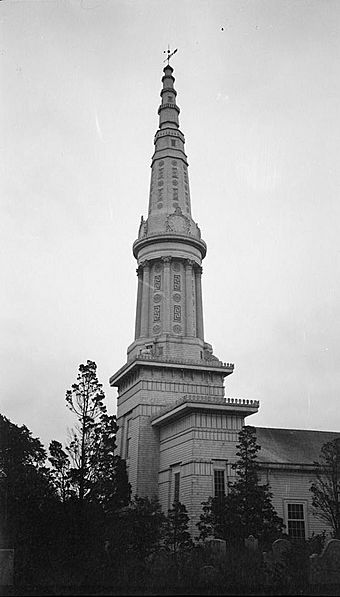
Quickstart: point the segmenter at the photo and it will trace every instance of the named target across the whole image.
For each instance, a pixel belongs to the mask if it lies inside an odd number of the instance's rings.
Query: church
[[[158,497],[165,513],[177,499],[185,504],[191,521],[191,531],[193,535],[202,510],[202,504],[208,497],[224,494],[234,474],[230,464],[234,461],[239,432],[244,424],[252,425],[251,416],[259,410],[259,401],[230,399],[225,396],[224,380],[233,373],[234,365],[224,361],[214,354],[212,345],[205,339],[201,281],[203,260],[208,250],[197,224],[192,218],[187,156],[185,152],[185,138],[179,127],[179,114],[173,72],[168,60],[162,79],[161,102],[158,110],[159,126],[154,139],[154,153],[152,157],[148,217],[141,219],[137,238],[133,244],[133,254],[136,259],[138,281],[134,340],[127,350],[127,361],[110,379],[110,385],[118,389],[117,421],[119,426],[117,444],[119,453],[126,461],[133,495]],[[340,434],[328,432],[256,427],[257,442],[262,447],[258,457],[262,481],[270,484],[275,509],[286,525],[286,531],[294,538],[306,538],[325,529],[325,524],[313,515],[309,487],[313,477],[313,461],[318,460],[321,446]]]

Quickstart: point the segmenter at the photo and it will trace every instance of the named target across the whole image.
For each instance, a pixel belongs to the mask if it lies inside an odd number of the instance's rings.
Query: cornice
[[[207,245],[203,240],[195,238],[187,234],[163,232],[159,232],[153,235],[151,234],[142,238],[143,239],[137,239],[133,244],[133,254],[136,259],[138,258],[138,254],[141,249],[145,247],[157,243],[161,243],[176,242],[183,244],[187,244],[196,248],[201,252],[202,259],[206,256],[207,250]]]
[[[244,417],[257,413],[259,406],[257,402],[243,400],[236,403],[232,403],[216,399],[215,401],[206,401],[203,396],[198,398],[186,396],[178,403],[167,409],[161,413],[154,416],[151,425],[156,427],[168,424],[174,420],[188,414],[193,411],[208,412],[228,413],[239,414]]]
[[[171,359],[159,357],[155,357],[151,355],[137,355],[132,360],[127,362],[110,378],[109,382],[111,386],[118,386],[120,381],[135,368],[140,367],[175,369],[181,369],[199,371],[208,371],[222,374],[224,377],[233,373],[234,369],[234,365],[231,363],[224,363],[220,361],[214,361],[210,362],[186,359]]]

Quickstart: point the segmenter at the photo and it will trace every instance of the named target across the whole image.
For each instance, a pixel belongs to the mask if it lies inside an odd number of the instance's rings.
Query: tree
[[[165,518],[159,502],[157,498],[139,497],[136,495],[128,506],[122,509],[119,514],[120,522],[119,528],[116,526],[114,531],[115,533],[111,540],[112,547],[121,553],[137,555],[143,560],[149,555],[157,550],[160,544],[162,533],[162,528]]]
[[[68,456],[62,447],[61,443],[55,440],[50,443],[49,449],[50,455],[49,460],[52,466],[51,472],[54,483],[63,503],[65,503],[67,498],[70,496],[70,461]]]
[[[282,519],[278,517],[271,502],[272,496],[268,484],[259,484],[257,456],[260,447],[256,442],[256,432],[254,428],[249,426],[244,426],[239,433],[239,442],[236,454],[239,458],[231,467],[237,472],[237,481],[228,484],[228,494],[218,498],[210,497],[208,501],[203,503],[203,513],[198,524],[202,539],[209,534],[231,541],[239,542],[250,535],[257,537],[261,543],[271,542],[281,534],[284,525]]]
[[[58,505],[58,501],[49,470],[45,467],[46,453],[39,439],[34,437],[25,425],[17,426],[4,416],[0,415],[0,468],[1,472],[0,487],[0,547],[15,548],[16,552],[16,571],[17,581],[30,582],[38,573],[50,539],[51,521],[55,518],[54,513]]]
[[[314,508],[315,515],[325,522],[333,529],[333,534],[334,538],[340,538],[340,439],[335,439],[324,444],[321,449],[320,454],[320,462],[315,462],[316,470],[316,479],[312,484],[310,488],[312,495],[312,504]]]
[[[80,364],[76,383],[66,393],[67,406],[77,417],[77,424],[71,431],[71,440],[66,449],[73,465],[70,469],[70,481],[76,489],[80,505],[84,502],[99,502],[108,510],[128,503],[130,496],[130,487],[128,483],[124,462],[115,454],[117,425],[115,415],[107,415],[107,409],[103,402],[105,397],[102,387],[98,380],[96,371],[97,367],[95,362],[88,360],[86,364]]]
[[[173,505],[172,509],[168,509],[168,513],[163,526],[163,539],[165,547],[173,553],[176,567],[178,563],[178,554],[192,547],[192,541],[188,529],[189,517],[187,513],[186,506],[177,500]]]

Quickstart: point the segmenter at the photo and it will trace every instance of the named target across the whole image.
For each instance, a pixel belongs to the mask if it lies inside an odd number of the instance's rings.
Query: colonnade
[[[173,292],[171,274],[171,263],[175,260],[170,256],[166,256],[158,260],[146,260],[140,263],[136,271],[138,278],[135,331],[135,340],[141,337],[149,337],[155,335],[152,330],[153,321],[152,316],[152,298],[157,290],[151,278],[151,271],[154,264],[161,261],[163,265],[162,284],[159,290],[162,296],[162,308],[161,312],[162,334],[172,333],[172,307],[174,303],[172,299]],[[202,269],[195,261],[188,259],[183,260],[176,259],[176,262],[181,261],[184,265],[184,278],[180,289],[182,316],[182,331],[180,335],[188,337],[196,337],[204,340],[202,293],[201,281]]]

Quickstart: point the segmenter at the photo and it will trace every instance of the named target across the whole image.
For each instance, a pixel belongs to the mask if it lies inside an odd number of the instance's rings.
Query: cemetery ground
[[[294,543],[285,538],[276,540],[267,552],[262,552],[251,538],[246,546],[228,547],[225,541],[217,539],[207,540],[184,551],[180,551],[176,562],[174,554],[160,549],[142,559],[135,554],[130,554],[116,562],[94,554],[87,553],[87,560],[80,565],[81,559],[68,562],[60,558],[58,567],[55,563],[53,572],[42,560],[36,571],[35,583],[25,584],[14,577],[14,585],[3,585],[0,594],[4,596],[59,595],[210,595],[340,595],[340,541],[335,539],[327,541],[320,553],[309,555],[311,550],[308,542]],[[86,557],[86,550],[81,554],[82,558]]]

